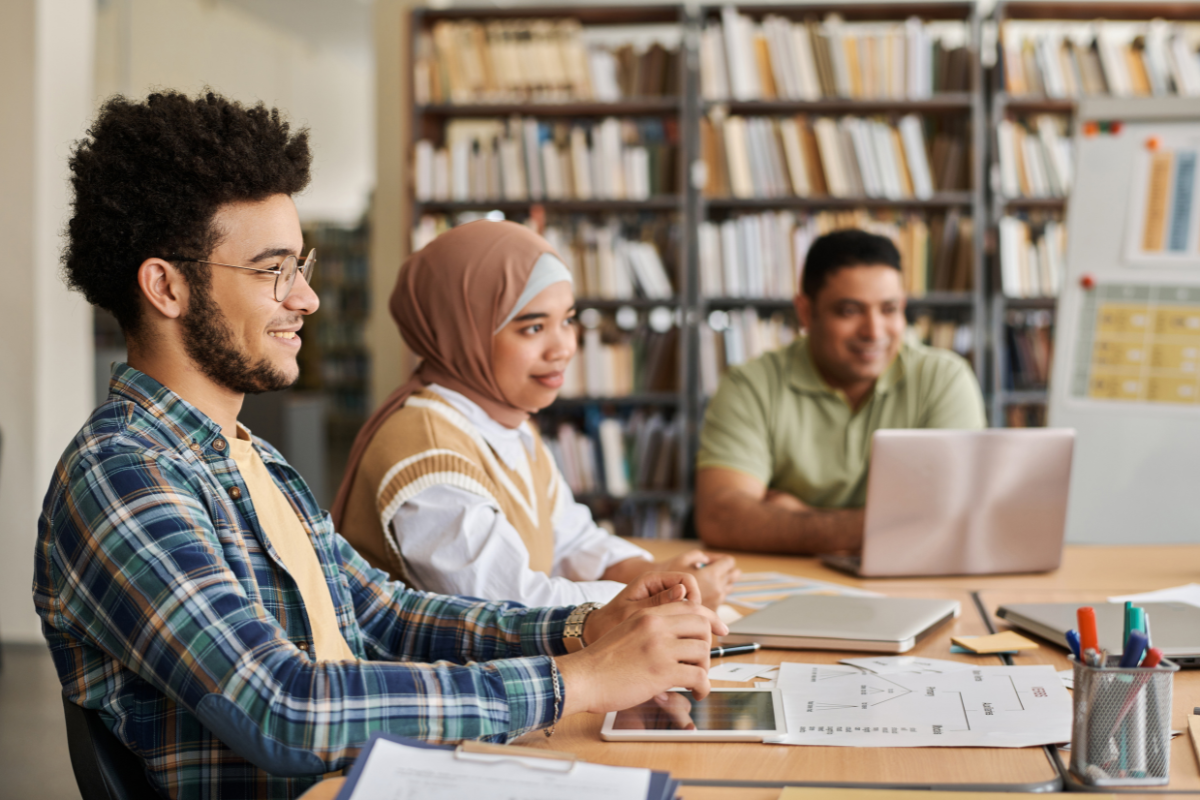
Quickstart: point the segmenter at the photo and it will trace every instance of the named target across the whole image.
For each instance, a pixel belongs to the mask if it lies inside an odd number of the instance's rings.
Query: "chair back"
[[[77,783],[83,800],[159,800],[160,796],[151,786],[146,777],[144,763],[120,742],[104,723],[98,711],[84,708],[71,702],[65,696],[63,700],[70,756]]]

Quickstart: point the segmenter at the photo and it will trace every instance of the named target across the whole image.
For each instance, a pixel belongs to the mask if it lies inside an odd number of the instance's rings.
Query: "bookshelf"
[[[988,356],[983,248],[988,213],[983,179],[986,144],[980,20],[971,2],[739,5],[735,20],[720,6],[614,6],[415,9],[404,26],[407,105],[410,177],[401,190],[409,251],[453,223],[489,214],[538,224],[576,270],[583,346],[575,362],[622,369],[658,364],[654,385],[636,374],[623,393],[592,391],[579,381],[538,420],[580,498],[624,533],[677,535],[687,507],[700,418],[720,367],[711,357],[715,340],[765,349],[790,340],[798,258],[776,256],[769,273],[739,264],[714,288],[711,237],[731,225],[750,237],[770,226],[791,226],[781,240],[804,246],[827,228],[863,222],[900,238],[905,255],[921,254],[910,280],[910,321],[933,338],[967,352],[982,383]],[[788,67],[748,92],[742,82],[716,94],[705,58],[713,51],[715,25],[730,21],[750,32],[761,26],[862,49],[867,68],[852,79],[846,62],[824,62],[823,84]],[[779,171],[759,160],[749,181],[715,192],[717,169],[705,130],[730,120],[764,141],[794,129],[817,146]],[[562,55],[563,70],[485,71],[475,49],[535,40],[600,51],[585,82]],[[581,141],[604,153],[603,163],[623,176],[612,183],[580,177]],[[627,248],[650,241],[671,290],[664,294],[655,275],[642,276]],[[604,445],[624,444],[625,475],[610,476]],[[838,163],[856,164],[826,178],[828,136],[837,135]],[[596,275],[593,262],[628,264],[629,280]],[[899,52],[909,53],[901,70],[888,70],[878,54]],[[718,338],[708,326],[714,318],[731,327]],[[619,68],[615,82],[602,74],[614,62]],[[903,86],[887,76],[906,75]]]
[[[910,321],[927,330],[948,324],[961,331],[955,341],[966,345],[978,377],[985,377],[986,306],[982,251],[986,209],[983,178],[984,130],[983,77],[979,62],[981,26],[973,4],[955,2],[775,5],[701,6],[696,17],[702,94],[696,126],[707,181],[693,188],[697,261],[692,301],[698,314],[693,417],[700,420],[708,396],[733,353],[736,362],[789,340],[783,326],[795,325],[792,304],[799,264],[769,265],[760,296],[746,296],[744,275],[729,292],[728,259],[712,257],[732,233],[711,229],[759,215],[761,226],[792,225],[793,251],[806,250],[808,240],[827,229],[854,223],[889,234],[888,222],[898,223],[902,255],[907,266],[932,244],[924,223],[953,215],[976,223],[961,232],[954,259],[965,274],[937,286],[932,262],[924,279],[908,278]],[[765,187],[755,175],[753,192],[738,191],[732,176],[719,174],[741,130],[728,130],[726,119],[745,119],[747,150],[772,147],[752,126],[772,126],[786,151],[789,135],[800,141],[791,151],[801,154],[808,172],[830,177],[828,138],[821,140],[816,128],[827,119],[859,136],[862,129],[903,142],[905,117],[927,153],[904,147],[893,168],[906,185],[871,185],[864,173],[856,185],[838,187],[830,180],[797,178],[790,152],[781,159],[792,176],[791,187]],[[876,51],[894,53],[901,38],[906,58],[937,41],[942,45],[922,71],[906,59],[905,69],[890,72],[874,59],[876,84],[839,81],[837,62],[824,67],[813,30],[835,18],[841,21],[826,31],[833,48],[851,38],[859,48],[874,35]],[[760,65],[757,84],[735,75],[739,43],[729,35],[748,23],[764,30],[771,77]],[[937,168],[933,138],[948,137],[960,149],[957,179],[938,185],[946,170]],[[914,235],[925,234],[925,250],[907,247],[907,221],[922,220]],[[936,70],[937,53],[944,51],[960,65],[954,70]],[[727,76],[710,66],[713,49],[725,56]],[[931,184],[920,192],[915,173],[932,167]],[[850,155],[863,174],[869,156],[855,149]],[[904,75],[904,81],[889,82],[886,73]],[[816,80],[794,77],[804,72],[817,72]],[[784,129],[794,119],[799,136]],[[754,73],[752,60],[743,58],[744,68]],[[725,138],[714,147],[705,140]],[[807,31],[809,44],[797,41]]]
[[[1200,39],[1200,24],[1200,4],[1176,2],[1036,2],[1000,0],[992,14],[998,30],[996,67],[992,70],[989,104],[990,194],[990,228],[996,242],[990,320],[992,352],[991,413],[993,425],[1045,423],[1046,383],[1033,387],[1027,382],[1034,346],[1022,338],[1038,325],[1053,325],[1058,287],[1054,277],[1064,269],[1065,235],[1053,228],[1066,220],[1066,194],[1056,178],[1054,156],[1056,132],[1068,141],[1074,133],[1076,105],[1079,96],[1115,93],[1134,96],[1150,93],[1200,95],[1200,65],[1195,52]],[[1192,64],[1181,74],[1177,57],[1185,54]],[[1040,131],[1040,120],[1059,126],[1057,131]],[[1068,172],[1070,162],[1069,143],[1064,153]]]
[[[688,337],[681,335],[691,254],[684,230],[690,203],[684,180],[688,144],[687,121],[693,112],[683,54],[686,13],[680,6],[413,9],[411,18],[412,142],[449,162],[450,177],[439,186],[423,185],[421,154],[414,151],[414,182],[406,191],[413,223],[412,250],[449,224],[484,215],[537,224],[575,272],[582,345],[560,399],[538,417],[544,434],[578,499],[625,534],[677,536],[686,504],[687,437],[692,429],[687,398]],[[508,133],[522,152],[499,167],[503,177],[481,192],[474,176],[455,175],[454,158],[475,168],[489,136]],[[492,57],[493,75],[472,69],[462,50],[438,45],[452,34],[473,37],[474,55]],[[659,450],[651,459],[641,441],[648,430]],[[476,127],[484,132],[468,145],[460,144]],[[629,464],[623,472],[613,461],[612,449]],[[584,367],[599,369],[604,380],[581,374]],[[551,65],[548,45],[562,60]],[[491,149],[513,148],[502,140]]]

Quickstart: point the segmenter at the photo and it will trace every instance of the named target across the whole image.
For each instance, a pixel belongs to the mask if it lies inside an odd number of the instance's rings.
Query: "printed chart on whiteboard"
[[[1126,235],[1125,258],[1130,266],[1146,266],[1193,265],[1200,269],[1200,204],[1196,197],[1198,183],[1197,160],[1200,155],[1200,136],[1192,132],[1147,136],[1135,154],[1132,193]]]
[[[1071,397],[1078,400],[1154,404],[1177,407],[1200,406],[1200,287],[1105,283],[1083,293],[1072,367]]]

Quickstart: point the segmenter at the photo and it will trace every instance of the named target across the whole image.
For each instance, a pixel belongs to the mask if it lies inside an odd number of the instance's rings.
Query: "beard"
[[[289,376],[264,359],[254,362],[249,355],[237,347],[224,315],[212,298],[209,283],[201,277],[189,281],[190,298],[187,312],[179,319],[185,335],[184,344],[187,354],[206,376],[218,384],[232,391],[245,394],[255,394],[286,389],[296,382],[299,375]]]

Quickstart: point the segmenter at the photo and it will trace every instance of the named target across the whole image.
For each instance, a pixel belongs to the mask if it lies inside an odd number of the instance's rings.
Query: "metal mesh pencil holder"
[[[1119,668],[1119,659],[1111,658],[1105,668],[1097,669],[1072,659],[1074,671],[1073,718],[1070,770],[1079,782],[1093,786],[1166,785],[1169,779],[1169,764],[1173,674],[1180,668],[1165,658],[1154,668]]]

